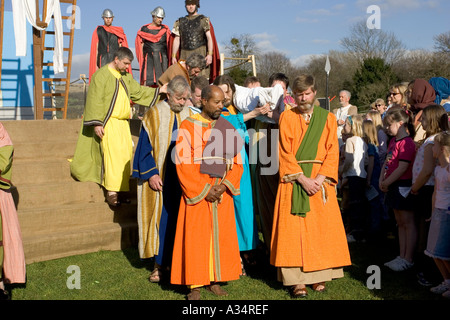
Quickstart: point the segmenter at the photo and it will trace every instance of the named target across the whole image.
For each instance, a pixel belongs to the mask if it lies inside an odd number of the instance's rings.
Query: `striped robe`
[[[171,146],[176,138],[176,131],[183,120],[187,118],[191,112],[189,108],[185,108],[179,113],[173,113],[166,101],[161,101],[154,107],[149,109],[144,117],[140,136],[134,159],[133,170],[133,177],[139,178],[138,187],[138,210],[137,214],[139,230],[139,251],[141,259],[156,257],[156,262],[161,265],[165,265],[171,261],[171,244],[174,240],[169,238],[172,233],[172,223],[175,230],[176,217],[181,196],[175,197],[179,184],[171,157]],[[148,179],[157,173],[163,181],[163,192],[154,191],[149,187]],[[166,172],[167,167],[172,168],[172,172]]]

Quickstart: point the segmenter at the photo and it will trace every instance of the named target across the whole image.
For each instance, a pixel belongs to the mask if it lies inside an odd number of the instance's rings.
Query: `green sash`
[[[322,135],[328,116],[328,111],[320,107],[314,107],[313,113],[311,117],[310,123],[296,155],[296,159],[299,161],[306,160],[315,160],[317,153],[319,141]],[[293,186],[292,201],[292,206],[291,213],[298,216],[305,217],[310,210],[309,196],[299,183],[295,182]],[[313,163],[304,163],[300,164],[304,175],[309,178],[311,177]]]

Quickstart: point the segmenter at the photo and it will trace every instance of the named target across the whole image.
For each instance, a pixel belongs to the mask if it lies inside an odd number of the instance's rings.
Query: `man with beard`
[[[109,9],[105,9],[102,14],[102,18],[104,21],[104,25],[97,27],[93,33],[91,43],[90,57],[89,74],[89,79],[90,81],[95,71],[112,61],[114,57],[114,53],[121,47],[128,47],[127,38],[122,27],[114,26],[112,24],[114,17],[113,12]],[[127,73],[132,73],[131,64],[127,69]]]
[[[249,158],[246,146],[242,146],[241,157],[243,161],[243,171],[240,183],[240,194],[233,197],[235,209],[236,222],[239,246],[243,260],[242,267],[242,274],[246,275],[245,264],[250,262],[251,251],[257,248],[259,242],[254,199],[250,170]],[[243,114],[232,104],[235,91],[235,84],[232,78],[227,75],[220,75],[214,80],[214,84],[224,91],[224,110],[222,114],[238,131],[248,147],[250,140],[250,136],[245,122],[257,116],[263,112],[267,113],[271,108],[267,105],[263,107],[256,108],[248,113]]]
[[[70,168],[72,176],[79,181],[91,181],[103,186],[106,191],[106,201],[112,206],[120,206],[119,192],[129,192],[129,181],[133,148],[129,122],[131,111],[130,101],[143,105],[151,107],[157,102],[160,90],[165,92],[166,88],[153,88],[142,86],[126,71],[130,66],[133,59],[133,53],[127,47],[121,47],[116,51],[113,61],[96,71],[92,78],[87,97],[86,105],[84,110],[82,127],[80,131],[74,156]]]
[[[181,202],[176,231],[171,274],[171,284],[186,285],[192,290],[187,296],[188,300],[200,300],[200,287],[206,286],[206,289],[220,296],[227,295],[226,291],[222,289],[219,283],[238,279],[241,271],[240,264],[239,249],[232,196],[239,194],[240,180],[242,173],[242,164],[239,153],[242,144],[236,143],[233,137],[228,141],[228,128],[226,135],[222,134],[219,140],[216,135],[219,127],[233,128],[231,124],[221,116],[223,105],[224,95],[221,89],[216,86],[209,86],[202,90],[202,112],[187,118],[181,125],[176,147],[176,167],[183,194],[183,198]],[[230,151],[227,155],[212,153],[218,149],[208,147],[211,136],[214,143],[218,143],[222,148],[225,144]],[[216,176],[207,173],[201,168],[213,158],[219,160],[211,165],[213,169],[219,169],[220,173]]]
[[[339,149],[337,135],[337,123],[335,115],[318,106],[314,106],[316,93],[315,78],[302,75],[295,79],[292,87],[297,107],[283,112],[280,117],[279,126],[280,130],[279,149],[279,171],[280,177],[274,213],[271,247],[271,264],[278,268],[278,278],[285,286],[289,286],[294,297],[303,297],[307,295],[306,285],[311,285],[314,291],[324,291],[326,282],[334,278],[343,277],[342,267],[351,264],[347,242],[335,189],[338,178]]]
[[[153,21],[149,24],[143,26],[137,34],[136,41],[136,53],[137,59],[140,65],[140,81],[142,85],[153,86],[157,86],[157,81],[163,73],[167,70],[169,62],[168,48],[168,44],[171,32],[167,25],[162,24],[165,14],[163,7],[157,7],[151,12]]]
[[[138,179],[138,203],[139,253],[141,259],[154,258],[154,268],[149,278],[150,282],[158,282],[171,265],[172,251],[179,205],[181,197],[181,191],[176,172],[175,165],[171,159],[171,155],[177,137],[176,133],[183,120],[187,118],[191,113],[185,104],[190,95],[190,86],[182,76],[177,76],[167,85],[167,100],[159,103],[147,111],[143,119],[140,135],[134,158],[132,176]]]
[[[172,35],[169,50],[171,54],[172,64],[176,65],[179,60],[186,60],[192,53],[197,53],[205,57],[206,67],[201,74],[209,79],[210,83],[220,74],[220,57],[217,42],[215,37],[214,30],[209,18],[197,13],[200,6],[199,0],[185,0],[185,7],[188,15],[180,18],[175,22],[172,31]]]

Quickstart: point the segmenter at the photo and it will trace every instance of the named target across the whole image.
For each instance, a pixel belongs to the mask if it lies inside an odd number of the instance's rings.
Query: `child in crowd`
[[[411,114],[402,108],[391,108],[383,119],[387,133],[393,137],[389,144],[385,165],[382,167],[379,182],[380,190],[386,193],[385,203],[393,209],[398,228],[399,247],[400,255],[384,265],[395,271],[401,271],[409,269],[414,265],[413,258],[417,241],[417,228],[414,215],[414,204],[411,198],[410,191],[412,183],[412,167],[416,151],[414,140],[415,131]]]
[[[436,166],[434,174],[435,178],[435,187],[433,197],[433,208],[427,246],[425,254],[433,258],[444,280],[440,285],[431,288],[430,291],[437,294],[442,294],[443,297],[450,298],[450,164],[450,131],[445,131],[436,135],[432,149],[434,157],[438,159],[439,164]]]
[[[378,145],[377,130],[373,121],[369,120],[364,120],[362,125],[363,131],[363,136],[368,148],[367,180],[366,179],[367,188],[366,195],[370,205],[370,227],[369,231],[372,239],[380,238],[382,229],[384,221],[388,220],[388,216],[383,205],[384,198],[380,189],[379,188],[379,180],[381,169],[380,161],[379,160]]]
[[[428,234],[429,226],[429,220],[432,210],[432,197],[434,190],[434,180],[433,172],[436,166],[437,162],[433,155],[432,149],[435,137],[439,132],[447,130],[448,126],[447,116],[444,108],[439,105],[433,104],[424,108],[419,120],[425,132],[425,138],[418,142],[419,147],[417,151],[413,167],[413,172],[411,192],[414,196],[415,206],[414,205],[418,226],[418,240],[417,247],[416,268],[420,272],[417,274],[420,285],[432,285],[431,281],[436,272],[434,264],[424,255]],[[443,117],[445,117],[445,121],[442,121]]]
[[[340,147],[339,152],[339,173],[337,189],[338,189],[338,193],[341,198],[340,207],[344,225],[347,231],[348,225],[348,211],[349,207],[348,204],[348,196],[349,192],[348,187],[348,179],[343,177],[342,176],[342,171],[345,160],[345,143],[347,139],[352,136],[351,133],[346,133],[344,129],[342,129],[342,139],[343,143]]]
[[[353,116],[348,116],[345,122],[343,132],[352,135],[345,141],[345,158],[342,170],[341,176],[348,181],[348,192],[349,220],[350,232],[347,237],[348,241],[350,242],[363,240],[367,223],[364,207],[367,203],[365,194],[367,173],[365,169],[368,160],[367,149],[367,145],[362,138],[363,135],[362,126],[363,119],[361,115],[355,115]]]
[[[369,111],[366,115],[366,120],[371,120],[374,124],[377,131],[378,149],[379,156],[380,160],[380,165],[383,165],[386,157],[389,138],[387,135],[383,126],[382,118],[379,112],[377,111]]]

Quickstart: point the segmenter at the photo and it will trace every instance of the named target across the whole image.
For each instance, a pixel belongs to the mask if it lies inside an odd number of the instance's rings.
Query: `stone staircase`
[[[131,178],[129,197],[132,202],[113,209],[105,202],[104,191],[95,183],[75,181],[71,176],[69,159],[73,157],[79,131],[81,127],[81,120],[24,120],[22,121],[2,121],[12,140],[15,148],[12,177],[14,187],[12,191],[15,200],[22,233],[25,255],[27,264],[102,250],[118,250],[137,245],[138,238],[136,212],[136,180]],[[139,121],[131,120],[130,125],[136,147],[139,133]]]

